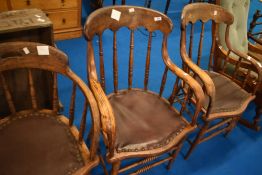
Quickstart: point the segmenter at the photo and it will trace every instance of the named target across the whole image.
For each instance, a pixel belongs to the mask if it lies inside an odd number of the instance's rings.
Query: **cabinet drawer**
[[[78,6],[78,0],[47,0],[49,1],[41,0],[10,0],[12,8],[12,9],[16,10],[17,9],[34,8],[40,8],[43,10],[57,9],[66,8],[73,8]]]
[[[48,13],[47,14],[48,17],[53,23],[54,30],[61,29],[76,27],[78,27],[80,25],[80,21],[79,17],[78,12],[77,10],[71,10],[69,11],[52,12]]]
[[[0,0],[0,12],[7,11],[8,9],[7,0]]]

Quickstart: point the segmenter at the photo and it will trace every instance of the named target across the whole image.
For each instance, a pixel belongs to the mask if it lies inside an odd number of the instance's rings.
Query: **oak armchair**
[[[261,66],[262,63],[262,46],[258,42],[254,44],[248,41],[256,38],[250,36],[252,35],[248,35],[247,22],[249,11],[250,4],[250,0],[234,0],[230,1],[224,0],[216,0],[216,4],[220,5],[233,14],[234,18],[234,22],[231,26],[229,33],[229,39],[231,43],[232,48],[237,51],[237,53],[231,54],[229,56],[231,60],[238,60],[243,54],[253,58],[258,61]],[[255,98],[256,106],[256,114],[252,121],[246,120],[248,119],[241,118],[240,123],[243,124],[249,128],[253,129],[258,131],[260,128],[259,123],[260,117],[262,113],[262,86],[258,87],[256,83],[258,78],[258,74],[254,71],[250,71],[250,75],[248,77],[247,82],[245,82],[245,89],[250,92],[254,92],[254,88],[257,88],[256,93],[256,100]],[[217,57],[215,64],[215,69],[219,70],[223,66],[222,64],[223,60],[227,57],[227,47],[224,35],[225,34],[226,26],[221,24],[218,31],[219,42],[216,48],[216,52],[215,56]],[[248,62],[242,62],[236,76],[238,76],[240,80],[240,84],[244,83],[241,81],[241,78],[244,82],[246,75],[248,71],[252,69],[257,69],[253,65]],[[232,71],[233,67],[231,64],[227,64],[226,71],[229,75]],[[223,47],[219,47],[220,43]]]
[[[216,5],[204,3],[195,3],[185,6],[182,12],[181,23],[181,36],[180,49],[183,62],[183,69],[200,83],[205,93],[205,104],[202,109],[203,113],[202,119],[204,124],[199,123],[198,125],[200,129],[195,138],[191,143],[191,146],[186,156],[187,159],[197,145],[212,138],[217,135],[224,132],[227,134],[233,129],[249,103],[255,98],[255,94],[261,82],[262,75],[260,66],[258,62],[252,58],[240,53],[232,48],[229,39],[229,29],[234,19],[232,15],[223,8]],[[218,71],[214,69],[214,62],[216,62],[216,57],[214,57],[215,47],[218,42],[217,29],[217,24],[226,24],[225,39],[228,49],[227,56],[223,61],[223,67]],[[244,61],[254,66],[254,70],[259,75],[256,81],[256,88],[250,93],[245,90],[246,83],[250,75],[250,69],[247,73],[240,85],[238,85],[239,81],[236,74]],[[225,69],[228,64],[234,64],[235,66],[232,75],[226,74]],[[230,54],[236,54],[240,55],[239,60],[233,62],[228,55]],[[212,21],[215,28],[209,32],[204,28],[208,25],[212,25],[210,21]],[[191,96],[191,102],[194,103],[194,96]],[[200,32],[196,32],[195,28],[199,27]],[[199,42],[192,42],[199,37]],[[223,46],[219,45],[218,47],[222,48]]]
[[[133,174],[138,174],[164,162],[169,161],[168,167],[170,168],[180,149],[187,134],[195,129],[197,117],[203,103],[204,95],[200,86],[195,80],[175,65],[168,56],[167,47],[167,38],[173,27],[171,20],[163,14],[154,10],[141,7],[129,6],[113,6],[100,9],[92,13],[88,18],[86,22],[84,32],[88,43],[87,51],[88,77],[91,88],[98,103],[101,115],[102,131],[107,149],[107,161],[112,164],[112,175],[132,170]],[[196,108],[192,112],[192,118],[187,118],[182,115],[187,108],[186,101],[179,100],[178,91],[181,82],[186,84],[191,93],[196,95]],[[158,36],[163,36],[162,43],[162,51],[159,47],[159,56],[156,56],[158,43],[154,45],[154,39],[151,34],[156,31],[160,32]],[[140,158],[139,161],[128,165],[124,167],[120,165],[125,159]],[[148,31],[148,36],[142,36],[138,29],[142,27]],[[178,101],[182,101],[182,107],[180,109],[173,106]],[[170,87],[164,85],[171,79],[173,82]],[[127,42],[123,35],[129,35],[131,39]],[[104,53],[109,51],[111,49],[112,56]],[[140,169],[132,169],[140,165]],[[116,19],[115,13],[120,14]],[[129,51],[124,54],[123,49]],[[100,66],[95,66],[98,61]],[[164,96],[164,90],[168,95]],[[122,63],[126,60],[126,64]],[[145,53],[144,58],[142,53]]]
[[[100,123],[99,113],[96,102],[91,92],[82,80],[69,69],[67,56],[56,48],[39,43],[21,42],[0,43],[0,87],[3,91],[11,114],[0,120],[0,174],[17,175],[63,175],[67,174],[82,175],[89,174],[90,170],[99,163],[99,160],[96,151],[99,137]],[[13,99],[16,98],[10,89],[11,84],[7,83],[5,73],[20,69],[27,69],[29,94],[31,101],[30,107],[22,110],[17,109]],[[44,70],[50,72],[54,80],[52,94],[52,109],[44,109],[39,105],[38,94],[38,90],[35,85],[35,79],[32,75],[32,70]],[[70,100],[69,105],[65,105],[65,109],[69,113],[68,118],[58,112],[59,107],[58,94],[57,84],[62,75],[67,81],[61,87],[70,87],[72,84],[72,94],[64,91],[61,95]],[[90,141],[90,145],[88,149],[84,138],[87,133],[88,128],[91,128]],[[83,109],[82,115],[78,110]],[[80,105],[84,107],[79,108]]]

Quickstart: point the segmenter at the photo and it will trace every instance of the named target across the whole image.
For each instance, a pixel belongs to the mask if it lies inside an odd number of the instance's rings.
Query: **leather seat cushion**
[[[117,94],[110,96],[109,99],[113,109],[116,121],[116,146],[118,152],[125,151],[133,151],[146,150],[153,149],[159,147],[164,144],[168,138],[173,137],[184,129],[188,124],[181,117],[178,112],[175,111],[170,108],[170,105],[161,99],[155,94],[139,90],[130,90],[128,91],[123,91]]]
[[[8,120],[0,125],[0,175],[60,175],[71,174],[85,165],[76,141],[69,128],[56,117],[43,113],[36,113],[38,112],[27,115],[20,115]]]
[[[216,91],[215,96],[215,100],[211,111],[210,114],[222,112],[230,112],[238,110],[242,107],[244,103],[251,100],[250,98],[252,95],[244,90],[230,79],[222,75],[215,72],[208,72],[207,70],[207,74],[210,76],[214,83]],[[204,106],[206,106],[203,108],[207,109],[208,103],[208,98],[206,98],[206,102]]]

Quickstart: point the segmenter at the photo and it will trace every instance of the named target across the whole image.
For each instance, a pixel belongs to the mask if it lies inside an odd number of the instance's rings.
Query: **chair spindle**
[[[129,65],[128,80],[128,89],[131,89],[132,87],[133,71],[134,54],[133,51],[134,53],[134,30],[131,30],[130,41],[130,48],[129,61]]]
[[[192,60],[192,55],[193,41],[194,27],[194,23],[191,24],[190,38],[189,51],[189,56]]]
[[[209,59],[208,69],[210,72],[211,68],[213,68],[213,61],[215,48],[216,38],[216,34],[215,32],[212,36],[212,42],[210,54]]]
[[[58,102],[59,104],[58,100],[58,96],[57,83],[57,73],[54,72],[53,75],[53,82],[54,80],[53,87],[53,108],[54,112],[58,112],[58,105],[59,107]]]
[[[204,22],[202,22],[201,29],[200,38],[198,50],[197,65],[199,66],[200,65],[200,61],[202,54],[202,47],[203,43],[204,31]]]
[[[223,70],[222,68],[222,73],[224,73],[226,69],[226,67],[228,63],[229,56],[231,51],[229,49],[226,56],[225,60],[224,58]]]
[[[161,97],[165,87],[167,76],[168,68],[166,65],[163,75],[161,85],[159,95]]]
[[[88,103],[86,99],[85,98],[83,113],[82,112],[82,117],[80,127],[79,136],[79,140],[80,142],[83,141],[83,134],[86,128],[86,116],[88,108]]]
[[[180,90],[179,85],[179,79],[177,76],[175,83],[173,87],[173,90],[171,95],[168,100],[169,100],[170,105],[173,105],[174,100],[175,100],[176,95],[179,91]]]
[[[242,59],[244,59],[240,57],[238,62],[237,63],[235,68],[233,74],[232,78],[235,79],[237,75],[240,65],[241,67]]]
[[[32,71],[31,69],[28,69],[28,77],[29,83],[30,93],[32,105],[33,109],[37,109],[37,105],[36,94],[34,86]]]
[[[70,101],[69,116],[69,126],[72,126],[74,121],[75,104],[76,92],[76,84],[77,83],[73,82],[72,93]]]
[[[113,48],[113,68],[114,76],[113,74],[114,78],[114,92],[117,93],[118,89],[118,70],[117,55],[117,40],[116,31],[114,31]]]
[[[100,79],[103,90],[105,90],[105,78],[104,65],[104,61],[103,50],[103,46],[102,37],[103,36],[99,35],[99,51],[100,67]]]
[[[149,71],[150,65],[151,48],[152,40],[152,32],[149,33],[148,45],[147,50],[146,63],[145,74],[144,85],[144,89],[147,90],[148,88]]]
[[[16,111],[13,100],[12,99],[11,93],[9,89],[5,79],[2,73],[0,73],[0,76],[2,85],[5,95],[6,100],[8,104],[9,109],[12,114],[15,114]]]
[[[246,75],[244,80],[242,84],[242,87],[245,88],[246,88],[247,83],[249,79],[251,73],[251,69],[248,69],[247,75]]]

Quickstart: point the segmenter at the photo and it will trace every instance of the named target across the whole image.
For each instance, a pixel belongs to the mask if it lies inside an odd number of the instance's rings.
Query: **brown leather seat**
[[[216,87],[215,96],[215,100],[211,112],[210,110],[209,118],[216,117],[216,113],[225,112],[233,112],[238,110],[239,109],[245,109],[245,107],[255,98],[250,98],[253,94],[249,93],[243,89],[238,85],[230,79],[218,73],[211,71],[206,71],[206,72],[210,77],[214,83],[215,87]],[[204,107],[207,111],[208,105],[208,98],[206,98],[206,101]],[[220,115],[222,114],[217,114]]]
[[[116,123],[116,146],[118,152],[122,152],[147,150],[157,148],[168,143],[169,138],[175,137],[177,135],[182,132],[185,127],[190,124],[184,120],[182,118],[177,111],[171,109],[169,104],[157,95],[152,93],[145,92],[140,90],[131,90],[109,96],[109,100],[111,104],[115,115]]]
[[[28,114],[18,114],[0,125],[0,165],[0,175],[60,175],[71,174],[83,166],[84,166],[84,162],[76,140],[75,139],[67,125],[54,115],[42,112],[36,112]]]

